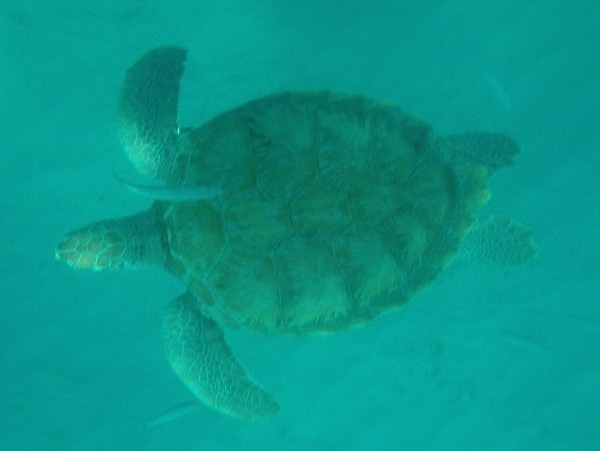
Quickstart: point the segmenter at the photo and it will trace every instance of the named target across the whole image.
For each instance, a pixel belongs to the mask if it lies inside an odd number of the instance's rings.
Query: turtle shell
[[[203,312],[224,324],[267,333],[306,333],[338,330],[368,321],[382,312],[406,302],[414,293],[432,282],[457,251],[459,245],[488,196],[485,168],[465,158],[449,141],[436,135],[428,124],[393,105],[358,96],[319,91],[283,93],[258,99],[214,118],[205,125],[182,135],[169,184],[193,184],[220,187],[220,194],[209,199],[178,202],[160,202],[169,253],[165,268],[184,280],[201,301]]]

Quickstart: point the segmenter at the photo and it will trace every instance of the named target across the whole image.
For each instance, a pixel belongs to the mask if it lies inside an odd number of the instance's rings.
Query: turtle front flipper
[[[515,155],[520,152],[520,147],[518,143],[508,136],[500,133],[484,132],[473,132],[469,133],[457,134],[447,136],[448,140],[458,147],[463,155],[473,161],[485,166],[490,175],[502,168],[513,164]]]
[[[163,322],[164,336],[167,358],[175,372],[192,392],[205,404],[223,413],[247,420],[265,419],[275,416],[279,410],[279,405],[275,397],[263,389],[250,379],[245,369],[239,364],[227,345],[222,331],[215,321],[203,315],[197,305],[198,301],[192,293],[188,292],[173,300],[169,306]]]
[[[532,232],[510,218],[489,216],[482,218],[478,218],[473,225],[462,242],[459,251],[459,256],[475,262],[488,263],[498,266],[511,266],[525,263],[533,258],[538,251],[532,239]]]
[[[118,132],[121,143],[131,162],[143,175],[162,180],[167,180],[178,146],[178,100],[181,77],[184,69],[183,64],[187,56],[187,51],[180,47],[165,47],[150,51],[138,60],[127,72],[122,86],[118,104]]]

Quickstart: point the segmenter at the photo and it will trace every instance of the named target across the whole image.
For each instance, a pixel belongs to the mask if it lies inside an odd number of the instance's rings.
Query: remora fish
[[[134,192],[159,200],[182,201],[205,199],[214,197],[222,192],[219,188],[203,185],[198,185],[184,184],[180,185],[140,184],[127,180],[115,174],[115,178]]]
[[[167,410],[157,417],[146,424],[146,427],[152,427],[167,423],[175,420],[187,415],[195,410],[199,407],[199,401],[195,400],[181,403]]]

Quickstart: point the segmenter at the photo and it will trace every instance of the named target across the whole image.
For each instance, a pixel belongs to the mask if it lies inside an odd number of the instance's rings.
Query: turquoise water
[[[599,181],[600,149],[600,8],[592,2],[343,1],[250,2],[84,2],[7,1],[1,6],[0,135],[0,170],[3,177],[0,267],[0,449],[258,450],[469,449],[600,449]],[[484,210],[514,217],[534,230],[540,253],[528,266],[507,270],[456,262],[434,284],[403,307],[363,327],[327,337],[265,337],[227,330],[228,342],[253,375],[279,397],[283,411],[270,422],[243,423],[202,407],[185,406],[170,419],[162,414],[192,398],[167,365],[161,349],[161,320],[167,301],[182,292],[180,283],[158,269],[98,274],[72,270],[53,259],[54,248],[65,232],[95,220],[124,215],[147,208],[151,201],[126,189],[112,175],[128,170],[114,132],[116,98],[125,69],[147,50],[167,43],[186,46],[190,53],[182,82],[180,124],[198,125],[216,114],[257,96],[285,89],[323,87],[389,99],[433,123],[441,133],[494,129],[514,136],[524,146],[515,167],[497,174],[490,184],[494,195]]]

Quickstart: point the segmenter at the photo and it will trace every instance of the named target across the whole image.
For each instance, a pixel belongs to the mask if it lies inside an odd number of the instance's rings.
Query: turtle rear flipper
[[[269,419],[279,412],[279,405],[275,397],[263,389],[250,379],[246,371],[237,361],[225,341],[223,332],[215,321],[203,315],[197,305],[197,301],[193,294],[187,292],[171,301],[163,322],[164,338],[167,358],[175,372],[192,392],[206,405],[226,414],[246,420]]]
[[[522,264],[532,259],[537,254],[537,249],[532,239],[532,232],[510,218],[489,216],[482,218],[478,218],[462,242],[459,251],[459,256],[473,261],[493,264],[499,266],[508,266]]]
[[[502,168],[514,164],[514,156],[520,152],[520,147],[518,143],[508,136],[499,133],[483,132],[472,132],[470,133],[456,134],[447,136],[448,140],[461,150],[462,154],[471,160],[476,162],[486,167],[490,175]]]
[[[165,47],[148,52],[127,71],[118,102],[118,133],[123,147],[133,165],[144,175],[161,180],[166,180],[170,172],[178,147],[178,99],[180,87],[180,80],[184,69],[183,64],[187,56],[187,51],[180,47]]]

